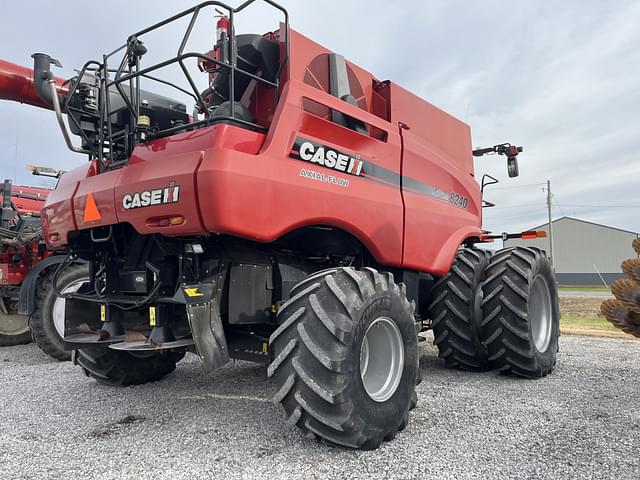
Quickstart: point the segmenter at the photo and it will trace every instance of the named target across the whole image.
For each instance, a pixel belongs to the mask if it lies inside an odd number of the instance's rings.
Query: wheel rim
[[[369,325],[362,342],[360,354],[360,368],[362,381],[365,389],[370,398],[377,402],[383,402],[387,400],[396,392],[402,376],[404,361],[404,345],[400,331],[395,322],[389,318],[384,316],[378,318]]]
[[[53,307],[52,313],[54,326],[56,331],[61,338],[64,338],[66,303],[65,298],[56,297]],[[66,286],[61,292],[62,294],[75,293],[84,285],[89,282],[87,278],[83,278],[75,281]]]
[[[0,335],[7,336],[16,336],[24,334],[29,331],[28,316],[25,315],[9,314],[0,313]]]
[[[552,307],[548,284],[545,278],[539,275],[535,279],[532,286],[529,304],[529,320],[531,327],[531,332],[536,349],[540,352],[545,352],[549,346],[552,330]]]

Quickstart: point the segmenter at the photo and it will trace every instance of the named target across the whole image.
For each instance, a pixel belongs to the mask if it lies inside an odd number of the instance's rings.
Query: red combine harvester
[[[65,82],[54,77],[49,67],[60,63],[45,54],[34,54],[33,85],[16,82],[16,99],[53,108],[68,148],[88,155],[88,164],[67,173],[47,199],[42,218],[48,248],[71,253],[53,278],[56,293],[66,300],[64,340],[85,373],[106,384],[126,385],[158,380],[172,371],[187,351],[198,355],[209,372],[236,358],[264,363],[276,386],[274,400],[283,406],[289,424],[298,426],[306,435],[348,447],[372,449],[404,428],[417,399],[419,332],[433,328],[440,354],[448,366],[477,370],[495,369],[527,377],[545,377],[555,365],[559,331],[558,299],[553,274],[544,253],[533,248],[510,248],[490,254],[473,246],[494,237],[481,229],[483,194],[474,176],[473,155],[495,153],[507,155],[510,175],[517,175],[517,148],[508,144],[472,151],[470,127],[390,81],[384,81],[289,28],[287,10],[267,0],[284,21],[268,34],[236,34],[236,18],[256,1],[250,0],[236,8],[208,1],[131,35],[123,46],[82,66],[77,75]],[[158,62],[147,62],[148,54],[162,52],[149,36],[181,21],[188,24],[175,55]],[[186,50],[195,24],[209,13],[217,32],[215,47],[207,53]],[[184,88],[161,74],[173,65],[185,76]],[[150,92],[147,85],[174,89],[184,102]],[[77,258],[88,262],[89,273],[71,265]]]
[[[10,180],[5,180],[0,189],[0,203],[2,207],[2,213],[0,229],[0,347],[28,343],[33,339],[39,348],[52,357],[61,360],[68,360],[70,356],[63,343],[64,327],[64,299],[58,298],[51,287],[51,278],[55,269],[66,257],[59,255],[50,255],[44,243],[40,219],[40,212],[50,191],[49,189],[23,186],[14,186]],[[33,174],[58,177],[64,172],[55,169],[29,166]],[[54,321],[56,311],[58,322]]]
[[[50,190],[40,188],[21,186],[13,186],[11,180],[6,179],[1,186],[0,195],[2,210],[0,225],[0,346],[16,345],[31,342],[31,336],[28,323],[28,316],[18,315],[18,301],[20,288],[29,270],[48,255],[43,241],[40,220],[40,211]]]

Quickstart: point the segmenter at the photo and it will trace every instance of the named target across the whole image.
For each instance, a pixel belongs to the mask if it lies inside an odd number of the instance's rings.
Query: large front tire
[[[36,292],[36,305],[30,320],[31,334],[35,343],[44,353],[57,360],[64,361],[71,359],[71,353],[64,348],[65,299],[57,296],[53,284],[55,268],[46,272],[39,281]],[[89,270],[87,265],[74,265],[64,270],[57,280],[57,287],[63,293],[76,292],[89,281]]]
[[[407,425],[409,409],[415,405],[415,388],[418,364],[417,338],[413,314],[414,308],[407,299],[403,287],[396,284],[391,273],[382,274],[373,269],[338,268],[312,275],[292,289],[290,298],[278,312],[279,326],[269,339],[274,359],[267,370],[277,386],[274,402],[282,404],[290,425],[296,425],[308,436],[351,448],[374,449],[384,440],[390,440]]]
[[[543,377],[552,371],[555,365],[558,348],[560,313],[556,282],[550,263],[541,250],[527,247],[513,247],[499,251],[494,255],[488,268],[484,288],[482,333],[483,341],[487,346],[492,367],[503,372],[531,378]]]

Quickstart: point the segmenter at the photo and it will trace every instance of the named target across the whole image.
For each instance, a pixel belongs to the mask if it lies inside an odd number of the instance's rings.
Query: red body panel
[[[34,213],[39,214],[46,200],[50,190],[43,188],[23,186],[16,185],[12,185],[12,201],[16,207],[19,213],[33,214]],[[0,193],[0,204],[3,197]]]
[[[50,193],[46,203],[42,211],[41,219],[47,245],[51,250],[59,250],[65,247],[68,243],[68,233],[76,230],[77,228],[73,206],[74,196],[82,179],[86,180],[92,169],[90,164],[86,164],[65,173],[60,179],[55,190]]]
[[[33,265],[47,256],[46,252],[43,253],[40,248],[41,241],[36,241],[29,244],[17,246],[5,246],[0,247],[0,285],[20,285],[30,269]],[[43,188],[12,185],[11,190],[12,201],[17,210],[20,214],[39,214],[50,191]],[[2,202],[2,195],[0,195],[0,202]]]
[[[405,217],[405,236],[403,264],[409,268],[421,269],[424,264],[431,264],[430,271],[437,274],[443,274],[448,271],[457,249],[465,239],[479,235],[482,206],[477,183],[452,157],[423,141],[410,130],[403,130],[404,149],[403,154],[403,177],[419,181],[414,183],[407,180],[403,184],[403,196],[406,210]],[[456,198],[467,206],[464,208],[453,205]]]
[[[360,239],[382,263],[400,265],[402,253],[402,202],[399,189],[394,189],[352,176],[340,175],[351,182],[347,188],[315,181],[300,176],[301,168],[322,172],[322,168],[289,157],[295,138],[299,135],[349,153],[356,153],[390,169],[400,170],[400,139],[398,134],[391,132],[387,144],[303,112],[300,108],[303,94],[328,104],[335,102],[341,109],[345,104],[326,93],[291,80],[283,95],[274,123],[264,147],[259,156],[242,155],[229,151],[218,151],[206,156],[198,175],[198,188],[200,192],[212,192],[213,200],[207,205],[204,198],[201,202],[206,230],[236,235],[265,242],[274,240],[292,230],[309,225],[330,225],[344,229]],[[348,106],[359,114],[370,115],[354,107]],[[374,117],[371,121],[383,122]]]
[[[466,124],[394,83],[390,81],[390,121],[395,124],[403,124],[409,127],[411,134],[415,136],[417,141],[423,142],[430,152],[434,152],[442,158],[446,158],[448,162],[456,166],[456,176],[465,173],[470,176],[474,177],[474,168],[470,127]],[[426,158],[430,158],[431,153],[425,152]]]
[[[48,242],[50,248],[63,248],[69,231],[122,222],[130,223],[140,234],[160,233],[166,235],[226,234],[267,243],[303,226],[326,225],[341,228],[356,236],[382,264],[442,274],[449,270],[457,248],[467,238],[480,236],[481,210],[480,188],[474,178],[469,127],[392,83],[384,93],[377,90],[380,83],[369,73],[347,61],[350,74],[363,93],[355,107],[325,92],[320,72],[309,73],[307,66],[329,51],[292,31],[290,62],[282,77],[286,79],[267,135],[228,125],[219,125],[181,134],[137,146],[127,166],[85,179],[88,170],[85,166],[63,176],[57,191],[49,197],[45,211],[47,232],[58,232],[60,240]],[[299,137],[365,162],[361,176],[352,175],[300,159],[293,150]],[[138,208],[125,208],[125,196],[164,187],[177,184],[180,189],[179,202]],[[332,122],[330,116],[317,113],[331,109],[366,123],[370,136]],[[84,223],[84,210],[88,193],[92,193],[102,219]],[[179,225],[160,226],[157,220],[180,215],[185,220]],[[325,181],[328,174],[342,182]],[[316,110],[307,108],[310,101]]]

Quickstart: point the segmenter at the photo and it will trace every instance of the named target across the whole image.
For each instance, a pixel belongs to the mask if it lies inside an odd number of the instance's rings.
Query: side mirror
[[[507,159],[507,168],[509,177],[513,178],[519,176],[519,170],[518,161],[516,156],[509,156]]]
[[[473,157],[480,157],[489,154],[498,154],[507,156],[507,168],[509,177],[513,178],[519,176],[519,170],[517,156],[519,153],[523,152],[523,147],[513,145],[509,143],[503,143],[505,144],[494,145],[493,147],[483,148],[472,150]]]

